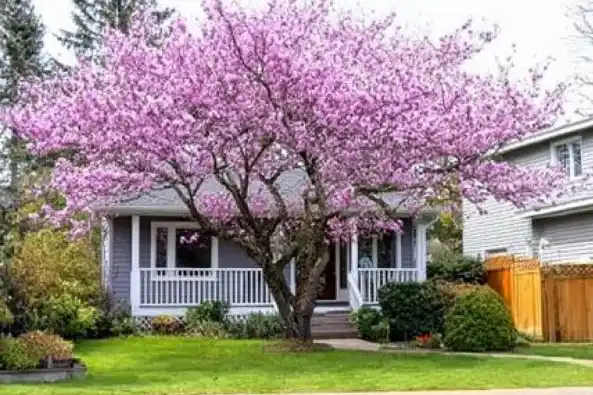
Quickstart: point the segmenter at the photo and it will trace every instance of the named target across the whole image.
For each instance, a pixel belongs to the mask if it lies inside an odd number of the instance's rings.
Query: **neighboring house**
[[[187,233],[198,229],[197,223],[192,221],[187,209],[172,189],[154,192],[125,203],[95,207],[96,210],[107,215],[103,235],[103,270],[105,282],[116,298],[128,302],[134,317],[147,317],[164,314],[182,316],[187,307],[198,305],[205,300],[221,300],[230,303],[232,314],[246,314],[257,311],[265,312],[274,311],[274,302],[263,279],[261,270],[244,251],[232,243],[214,237],[197,243],[184,243],[182,239]],[[435,219],[437,214],[433,209],[414,219],[404,214],[404,232],[361,237],[353,236],[349,242],[332,246],[330,262],[322,277],[323,286],[319,294],[318,311],[346,310],[377,302],[377,289],[388,281],[423,281],[426,277],[426,232],[428,224]],[[280,178],[284,194],[300,194],[302,181],[293,177]],[[285,272],[286,279],[292,288],[296,288],[294,265],[289,265]],[[211,190],[221,190],[220,184],[213,182],[204,188]],[[384,199],[393,204],[395,198]]]
[[[493,254],[507,253],[538,256],[545,262],[578,261],[593,260],[593,190],[582,187],[584,183],[585,173],[593,167],[593,118],[538,132],[518,142],[509,145],[501,150],[504,160],[520,165],[535,167],[544,167],[551,164],[562,166],[575,189],[550,203],[542,203],[523,209],[518,209],[507,203],[497,202],[492,199],[480,206],[488,212],[481,216],[472,204],[464,202],[463,208],[464,216],[463,249],[465,254],[487,256]]]

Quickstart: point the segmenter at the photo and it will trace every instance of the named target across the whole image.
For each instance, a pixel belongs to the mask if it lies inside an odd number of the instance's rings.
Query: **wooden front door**
[[[320,290],[318,294],[318,300],[325,301],[331,301],[336,300],[337,295],[336,292],[336,262],[335,247],[332,243],[330,246],[330,254],[329,260],[325,269],[320,278],[321,285]]]

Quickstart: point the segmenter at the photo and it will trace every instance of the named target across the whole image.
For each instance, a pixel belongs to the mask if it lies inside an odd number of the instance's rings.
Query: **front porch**
[[[245,263],[229,261],[226,256],[220,257],[218,240],[213,239],[207,252],[211,258],[212,264],[207,268],[194,268],[184,263],[183,268],[175,264],[175,254],[164,255],[163,264],[159,264],[160,248],[155,236],[161,228],[172,227],[172,222],[153,221],[150,226],[153,230],[151,234],[151,265],[141,264],[141,236],[139,216],[131,216],[131,263],[129,296],[132,314],[139,317],[147,317],[165,314],[177,316],[184,315],[186,308],[199,305],[206,300],[221,300],[229,303],[232,315],[244,315],[255,312],[272,312],[276,310],[273,299],[263,278],[262,269],[255,267],[241,267]],[[424,281],[426,277],[426,237],[427,223],[410,221],[410,226],[403,232],[360,237],[353,235],[348,242],[332,245],[330,261],[323,274],[316,312],[357,309],[364,305],[376,305],[378,301],[378,290],[388,282]],[[291,263],[285,272],[286,280],[292,289],[296,288],[295,266]],[[170,237],[164,242],[171,249],[176,249]],[[183,226],[188,227],[191,223],[185,222]],[[174,228],[169,235],[176,234]]]

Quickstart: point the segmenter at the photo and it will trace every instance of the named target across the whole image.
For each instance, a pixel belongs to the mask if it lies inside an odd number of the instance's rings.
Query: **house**
[[[463,249],[465,254],[486,256],[494,254],[507,253],[540,257],[543,262],[584,261],[593,260],[593,189],[584,187],[585,173],[593,166],[593,119],[587,119],[578,122],[540,131],[522,140],[503,147],[500,152],[503,159],[522,166],[543,167],[550,165],[559,165],[563,167],[571,189],[553,201],[538,203],[526,208],[518,209],[510,204],[495,201],[491,199],[481,206],[487,213],[480,216],[475,206],[465,201],[463,207],[464,216]]]
[[[231,314],[242,315],[254,312],[274,312],[274,301],[264,281],[261,270],[242,249],[230,242],[215,237],[195,243],[183,243],[184,235],[198,229],[197,223],[192,221],[187,208],[172,189],[152,192],[124,203],[96,206],[95,210],[106,215],[103,242],[103,269],[105,283],[117,298],[130,304],[132,316],[144,318],[159,315],[182,316],[187,308],[208,300],[221,300],[230,303]],[[322,276],[322,284],[317,311],[347,311],[365,304],[377,304],[377,291],[383,284],[393,281],[423,281],[426,277],[426,233],[428,224],[436,218],[437,212],[428,210],[413,218],[402,211],[404,232],[364,236],[353,235],[348,242],[332,245],[330,262]],[[299,193],[302,178],[280,177],[279,183],[284,194]],[[289,264],[285,272],[286,280],[294,290],[296,286],[294,266]],[[220,185],[213,181],[203,188],[221,189]]]

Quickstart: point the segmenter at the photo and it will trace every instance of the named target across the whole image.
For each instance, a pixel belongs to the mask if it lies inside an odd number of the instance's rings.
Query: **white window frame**
[[[210,256],[212,274],[207,276],[179,276],[171,272],[171,270],[167,270],[165,274],[159,274],[159,270],[164,269],[156,267],[157,231],[158,228],[167,228],[167,265],[165,269],[176,269],[176,231],[179,229],[200,229],[198,222],[170,221],[153,221],[151,224],[151,251],[150,266],[152,270],[152,274],[151,279],[158,280],[164,277],[175,277],[173,278],[183,277],[185,282],[188,278],[198,281],[213,281],[217,280],[215,270],[219,268],[218,238],[214,237],[211,238],[211,258]]]
[[[567,176],[569,180],[577,180],[583,177],[584,173],[583,164],[583,147],[582,140],[581,136],[578,136],[552,142],[550,145],[551,165],[555,166],[559,165],[559,158],[557,157],[556,148],[561,145],[567,145],[568,150],[569,154],[569,173]],[[579,143],[581,150],[581,174],[577,176],[575,174],[575,167],[574,156],[572,148],[572,143]]]

